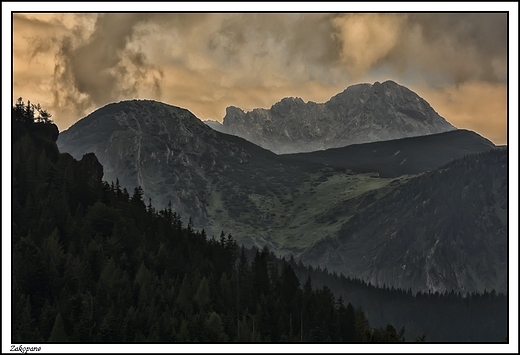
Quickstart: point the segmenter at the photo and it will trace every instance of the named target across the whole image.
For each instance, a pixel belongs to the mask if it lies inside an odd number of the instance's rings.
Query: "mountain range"
[[[161,209],[169,203],[186,221],[190,216],[196,228],[204,228],[208,235],[218,236],[224,230],[245,246],[267,246],[278,255],[293,256],[303,261],[370,281],[374,284],[426,290],[482,291],[486,288],[505,292],[507,285],[507,150],[497,148],[488,140],[473,132],[455,129],[415,95],[392,82],[351,87],[328,102],[329,107],[343,107],[344,112],[354,112],[349,103],[356,93],[367,99],[363,103],[357,99],[364,112],[380,112],[359,133],[374,125],[374,137],[408,133],[417,137],[352,145],[318,152],[278,155],[238,136],[215,131],[187,110],[150,100],[134,100],[110,104],[92,113],[59,135],[57,147],[79,159],[88,152],[94,152],[104,168],[104,180],[119,183],[130,190],[139,185],[154,205]],[[385,116],[383,112],[398,113],[398,124]],[[341,144],[339,136],[320,145]],[[387,91],[397,85],[399,95]],[[302,143],[294,140],[293,148]],[[425,129],[413,131],[410,127]]]
[[[102,181],[103,167],[92,153],[86,154],[80,162],[57,150],[58,129],[51,121],[34,119],[34,112],[22,102],[12,110],[12,296],[11,336],[17,343],[68,342],[250,342],[392,342],[396,341],[493,342],[507,340],[508,296],[494,291],[478,293],[444,292],[421,292],[387,287],[380,287],[290,259],[279,258],[267,249],[238,247],[231,235],[208,239],[204,232],[182,224],[171,208],[159,209],[145,204],[138,188],[132,196],[119,186]],[[441,171],[460,175],[462,183],[471,190],[475,180],[486,184],[480,188],[492,201],[493,194],[482,174],[494,166],[500,171],[500,154],[478,154],[478,160],[456,160]],[[451,239],[458,240],[454,234],[442,232],[433,246],[440,250]],[[431,223],[422,217],[429,212],[425,209],[414,217],[431,228]],[[493,264],[487,261],[478,273],[491,274]],[[340,243],[358,233],[353,223]],[[412,246],[415,239],[404,233],[400,237]],[[464,177],[465,165],[478,179]],[[475,210],[472,197],[468,192],[468,209]],[[391,208],[382,209],[380,216],[384,217]],[[487,257],[484,248],[477,257]]]
[[[382,83],[352,85],[325,103],[305,102],[300,98],[284,98],[269,109],[258,108],[248,112],[232,106],[227,108],[222,124],[216,121],[205,121],[210,127],[222,132],[239,136],[278,154],[308,152],[346,146],[353,144],[390,140],[445,132],[457,129],[442,117],[423,99],[407,88],[392,81],[386,81]]]

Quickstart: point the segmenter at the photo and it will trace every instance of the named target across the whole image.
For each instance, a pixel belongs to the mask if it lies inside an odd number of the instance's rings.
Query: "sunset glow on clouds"
[[[200,119],[222,120],[227,106],[237,106],[247,110],[259,107],[267,108],[285,96],[300,97],[307,101],[324,102],[350,85],[365,82],[392,80],[413,90],[429,102],[436,111],[456,127],[474,130],[497,144],[507,144],[507,40],[508,30],[506,14],[352,13],[222,13],[144,13],[102,14],[92,13],[28,14],[21,13],[13,15],[13,103],[19,96],[40,104],[51,112],[57,125],[63,130],[92,111],[110,102],[136,98],[149,98],[189,109]]]

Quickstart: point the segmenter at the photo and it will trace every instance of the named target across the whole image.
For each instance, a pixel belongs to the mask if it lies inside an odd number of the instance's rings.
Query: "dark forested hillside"
[[[362,308],[370,324],[375,327],[382,327],[389,323],[402,326],[406,329],[406,341],[415,340],[424,337],[427,342],[493,342],[504,339],[507,332],[508,304],[508,296],[493,290],[486,290],[482,293],[470,292],[464,293],[452,291],[438,292],[414,292],[410,289],[406,290],[387,286],[379,287],[363,281],[332,273],[320,267],[304,266],[300,261],[297,265],[293,259],[290,263],[302,283],[310,277],[315,287],[320,288],[326,285],[330,286],[336,297],[342,297],[345,302],[349,302]]]
[[[12,252],[13,256],[12,275],[12,343],[65,342],[281,342],[333,342],[404,341],[404,333],[389,325],[379,329],[371,328],[362,310],[335,297],[329,287],[313,288],[310,281],[302,285],[289,263],[273,264],[269,250],[258,251],[250,262],[231,236],[222,234],[218,239],[208,238],[204,231],[194,231],[191,221],[184,227],[179,216],[169,207],[159,211],[142,199],[142,189],[138,186],[130,193],[116,183],[101,182],[102,168],[93,154],[86,154],[80,162],[65,154],[60,154],[56,148],[57,129],[49,119],[36,122],[30,105],[20,103],[13,110]]]

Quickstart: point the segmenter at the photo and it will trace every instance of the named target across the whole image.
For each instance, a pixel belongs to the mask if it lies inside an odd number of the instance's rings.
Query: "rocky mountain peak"
[[[233,106],[230,106],[226,108],[226,114],[222,124],[225,126],[233,126],[237,124],[237,122],[238,122],[242,121],[245,116],[245,112],[241,109],[237,107]]]
[[[237,107],[233,106],[230,106],[226,108],[226,115],[229,114],[244,114],[244,111],[241,109]]]
[[[278,102],[273,105],[272,105],[271,109],[280,109],[288,107],[295,107],[305,105],[305,103],[301,98],[297,97],[285,97]]]
[[[222,127],[212,125],[212,127],[223,132],[239,136],[278,154],[304,152],[345,146],[355,144],[434,134],[456,129],[442,117],[423,99],[407,88],[389,80],[382,83],[378,82],[371,84],[364,83],[350,86],[321,105],[313,102],[305,103],[301,98],[287,97],[276,103],[269,109],[256,109],[247,113],[236,107],[227,108]]]

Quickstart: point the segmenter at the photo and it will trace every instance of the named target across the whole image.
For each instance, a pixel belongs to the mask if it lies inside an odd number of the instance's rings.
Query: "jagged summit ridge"
[[[457,129],[442,117],[423,99],[407,88],[392,81],[386,81],[382,83],[352,85],[325,103],[305,102],[300,98],[284,98],[269,109],[255,109],[247,113],[237,107],[228,107],[222,125],[212,121],[211,127],[222,132],[239,136],[279,154],[315,151],[349,145],[440,133]]]

